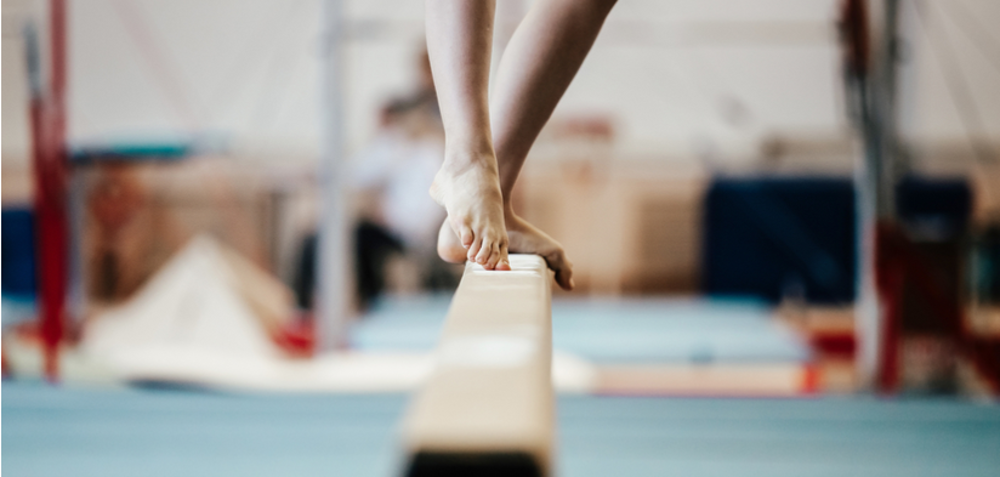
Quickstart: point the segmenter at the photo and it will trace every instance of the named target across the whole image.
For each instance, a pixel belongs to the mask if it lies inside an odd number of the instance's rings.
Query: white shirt
[[[433,138],[411,139],[393,128],[379,133],[369,146],[362,150],[352,161],[354,185],[360,190],[378,188],[382,190],[381,212],[389,229],[398,236],[410,247],[433,247],[436,241],[437,231],[445,215],[444,209],[429,196],[428,190],[443,160],[443,144]]]

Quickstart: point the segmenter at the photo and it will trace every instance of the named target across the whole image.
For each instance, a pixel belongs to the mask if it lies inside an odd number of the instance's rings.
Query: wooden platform
[[[554,436],[554,401],[551,377],[552,344],[551,325],[551,274],[542,258],[532,255],[511,255],[512,271],[487,271],[477,264],[468,264],[453,300],[436,350],[434,370],[411,404],[404,424],[403,441],[409,460],[407,476],[460,474],[530,476],[551,474]]]

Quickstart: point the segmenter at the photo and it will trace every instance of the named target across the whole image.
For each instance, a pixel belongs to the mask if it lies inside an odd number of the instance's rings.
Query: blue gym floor
[[[559,447],[558,474],[569,477],[602,476],[874,476],[996,476],[1000,470],[1000,407],[953,400],[881,400],[866,398],[790,399],[782,400],[579,397],[562,396],[558,403]],[[8,476],[130,476],[394,476],[399,469],[394,434],[408,399],[403,395],[243,395],[159,389],[53,387],[32,381],[6,381],[2,387],[2,472]]]
[[[774,322],[772,308],[760,302],[747,300],[713,300],[692,298],[564,299],[552,300],[553,346],[558,350],[575,354],[595,364],[720,362],[737,363],[784,362],[800,362],[809,359],[809,349],[794,333]],[[354,349],[369,351],[429,351],[436,343],[451,300],[451,295],[426,295],[381,300],[367,316],[351,328],[351,344]]]

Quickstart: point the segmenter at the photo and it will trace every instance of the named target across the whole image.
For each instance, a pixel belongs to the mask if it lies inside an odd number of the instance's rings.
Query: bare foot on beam
[[[498,178],[496,160],[492,154],[461,154],[457,155],[446,155],[445,163],[437,174],[430,190],[431,196],[446,209],[448,216],[442,230],[449,229],[452,248],[448,252],[448,261],[473,261],[490,270],[510,270],[508,255],[508,237],[505,229],[502,197]],[[441,240],[439,234],[439,252]]]
[[[528,222],[512,213],[508,212],[505,218],[511,253],[528,253],[540,255],[545,259],[548,265],[555,273],[555,278],[560,287],[566,290],[571,290],[575,287],[572,275],[572,265],[566,257],[561,244]],[[439,232],[437,249],[440,257],[444,260],[451,263],[462,263],[467,259],[465,250],[462,246],[446,220]]]

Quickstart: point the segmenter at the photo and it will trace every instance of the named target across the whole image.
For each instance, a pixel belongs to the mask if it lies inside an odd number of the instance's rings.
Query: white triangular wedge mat
[[[427,353],[380,353],[376,354],[336,353],[310,360],[290,359],[269,338],[261,319],[240,292],[240,287],[250,280],[245,273],[264,272],[233,265],[232,253],[210,237],[201,236],[194,239],[183,249],[128,302],[99,314],[88,325],[81,344],[81,353],[116,379],[127,381],[151,381],[195,384],[209,387],[293,391],[402,391],[416,386],[429,370],[430,358]]]

